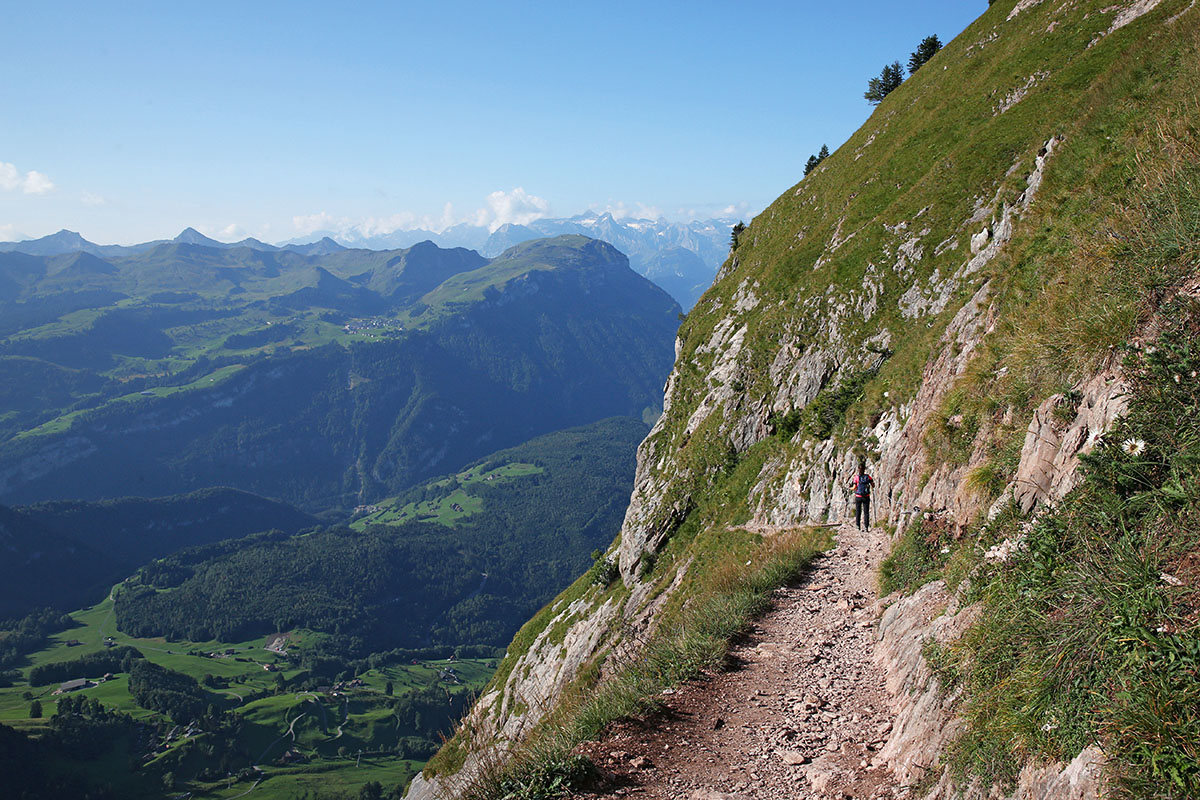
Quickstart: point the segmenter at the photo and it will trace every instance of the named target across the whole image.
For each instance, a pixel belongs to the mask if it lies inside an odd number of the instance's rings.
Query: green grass
[[[453,527],[462,520],[484,511],[484,499],[471,493],[468,487],[495,483],[499,485],[514,479],[544,473],[544,468],[530,463],[513,462],[487,470],[482,467],[475,467],[429,484],[430,488],[443,490],[454,487],[450,492],[430,500],[412,501],[399,505],[399,498],[390,498],[377,503],[378,509],[353,521],[350,526],[358,531],[372,525],[395,525],[413,521],[437,523],[446,527]]]
[[[545,247],[558,248],[558,245],[544,245],[538,241],[518,246],[518,252],[506,259],[498,259],[479,269],[456,274],[422,297],[418,307],[408,311],[402,318],[406,326],[426,326],[455,313],[458,309],[483,301],[489,292],[505,291],[509,281],[527,273],[558,269],[539,257],[539,248]],[[572,237],[577,240],[573,244],[578,245],[584,237]]]
[[[196,391],[216,387],[245,367],[245,364],[229,364],[187,384],[172,386],[156,387],[139,392],[122,395],[111,398],[97,408],[102,409],[118,403],[144,402],[152,398],[164,398],[181,392]],[[36,427],[22,432],[13,437],[14,441],[32,437],[61,433],[69,430],[75,421],[98,409],[84,409],[63,414]]]
[[[20,697],[27,691],[43,700],[47,717],[53,713],[54,700],[51,694],[58,684],[31,686],[26,682],[31,668],[38,665],[72,661],[86,654],[105,650],[104,640],[110,636],[117,644],[136,647],[148,659],[167,668],[200,678],[207,674],[236,681],[225,694],[232,699],[232,693],[246,694],[258,690],[270,690],[274,685],[274,675],[265,671],[262,664],[286,664],[274,653],[263,649],[266,640],[260,638],[239,642],[168,642],[162,639],[141,639],[127,636],[116,629],[113,601],[109,598],[88,609],[72,614],[79,626],[53,634],[44,649],[28,655],[28,665],[20,671],[23,678],[12,687],[0,690],[0,719],[6,722],[27,718],[28,702]],[[107,706],[139,716],[150,715],[149,711],[136,705],[128,694],[125,676],[118,676],[113,680],[82,691],[84,695],[97,698]],[[236,655],[223,658],[210,658],[187,654],[191,651],[223,653],[227,649],[237,650]],[[284,668],[283,673],[287,678],[295,675],[297,670]],[[306,634],[301,633],[295,636],[301,643]],[[80,645],[68,646],[68,641],[80,641]],[[238,656],[250,661],[237,661]]]
[[[1008,564],[985,564],[974,576],[975,591],[986,602],[982,620],[938,659],[944,668],[962,676],[969,729],[956,746],[953,768],[963,780],[976,776],[1009,784],[1027,758],[1065,759],[1094,742],[1102,744],[1119,797],[1190,798],[1200,794],[1200,571],[1200,420],[1200,383],[1190,376],[1200,368],[1196,331],[1200,329],[1200,308],[1194,301],[1163,311],[1169,332],[1134,365],[1130,412],[1086,463],[1084,481],[1061,505],[1031,526],[1012,514],[1000,523],[998,536],[1023,537],[1023,547]]]
[[[417,663],[389,664],[360,674],[365,686],[347,691],[344,699],[291,691],[242,702],[251,692],[273,691],[277,674],[264,671],[262,663],[279,664],[286,679],[298,674],[277,655],[264,649],[262,638],[238,642],[170,642],[129,637],[116,630],[111,598],[72,615],[80,625],[52,636],[44,649],[30,655],[23,676],[35,665],[74,660],[84,654],[103,650],[105,637],[112,636],[118,644],[135,646],[151,661],[201,680],[206,674],[232,681],[227,688],[211,690],[226,698],[226,706],[245,719],[237,744],[255,757],[261,754],[264,779],[253,796],[288,798],[313,787],[355,793],[362,784],[375,780],[387,787],[406,784],[424,765],[421,761],[399,758],[392,752],[398,735],[411,735],[399,729],[391,707],[392,698],[438,685],[457,692],[478,693],[495,671],[494,659],[421,660]],[[20,680],[14,686],[0,690],[0,721],[24,731],[36,733],[47,726],[56,709],[55,684],[33,687]],[[127,772],[127,748],[120,746],[99,760],[69,765],[95,779],[101,778],[135,796],[143,796],[146,778]],[[79,693],[141,720],[156,721],[160,715],[137,705],[128,692],[127,676],[119,674]],[[189,740],[179,740],[145,769],[152,774],[180,769],[181,759],[193,764],[197,756]],[[296,726],[295,746],[311,760],[306,765],[278,766],[273,763],[294,742],[279,739],[299,712],[306,715]],[[249,788],[250,782],[235,783],[231,791],[225,782],[211,783],[198,781],[186,784],[197,798],[232,797]],[[288,649],[305,648],[324,635],[297,630],[290,635]],[[43,702],[44,719],[29,721],[26,691]],[[193,650],[224,653],[229,648],[237,653],[218,659],[187,654]],[[441,673],[450,666],[460,682],[448,682]],[[360,749],[368,752],[358,767],[354,757]],[[387,683],[392,683],[392,696],[386,695]],[[83,644],[66,646],[71,639]],[[340,747],[351,755],[341,756]]]
[[[356,796],[363,785],[373,781],[388,787],[407,784],[421,769],[422,763],[418,761],[364,755],[360,764],[352,757],[330,760],[320,764],[289,768],[267,768],[265,778],[249,796],[255,800],[293,800],[307,792],[318,794],[342,794]],[[230,800],[243,794],[254,784],[247,780],[236,783],[230,788],[224,783],[201,784],[192,795],[197,800]]]

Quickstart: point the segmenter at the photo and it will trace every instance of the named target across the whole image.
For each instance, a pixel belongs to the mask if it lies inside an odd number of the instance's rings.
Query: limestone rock
[[[689,796],[689,800],[743,800],[743,796],[706,789],[695,789]]]
[[[978,254],[987,244],[990,237],[990,230],[985,226],[979,233],[972,235],[970,242],[970,247],[972,255]]]
[[[1079,387],[1078,392],[1081,399],[1072,419],[1068,423],[1061,420],[1060,409],[1066,398],[1055,394],[1040,405],[1028,427],[1013,487],[1013,496],[1026,514],[1039,504],[1064,497],[1076,483],[1080,456],[1091,451],[1102,436],[1127,409],[1127,386],[1113,371],[1100,373]]]

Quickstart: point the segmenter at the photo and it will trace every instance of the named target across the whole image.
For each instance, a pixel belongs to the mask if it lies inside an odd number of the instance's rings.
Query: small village
[[[398,324],[395,320],[382,317],[372,317],[363,319],[352,319],[343,325],[343,330],[346,334],[355,335],[363,335],[371,337],[380,336],[395,336],[404,331],[404,327]]]

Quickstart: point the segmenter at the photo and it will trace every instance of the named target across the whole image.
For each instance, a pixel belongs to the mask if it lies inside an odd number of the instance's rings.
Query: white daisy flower
[[[1146,444],[1144,440],[1131,438],[1124,441],[1121,445],[1123,451],[1132,456],[1138,456],[1145,450]]]

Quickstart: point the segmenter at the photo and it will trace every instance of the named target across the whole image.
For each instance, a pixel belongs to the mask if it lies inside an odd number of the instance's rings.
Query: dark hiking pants
[[[856,527],[862,528],[869,525],[870,515],[869,507],[870,503],[870,497],[861,497],[855,496],[855,521]]]

